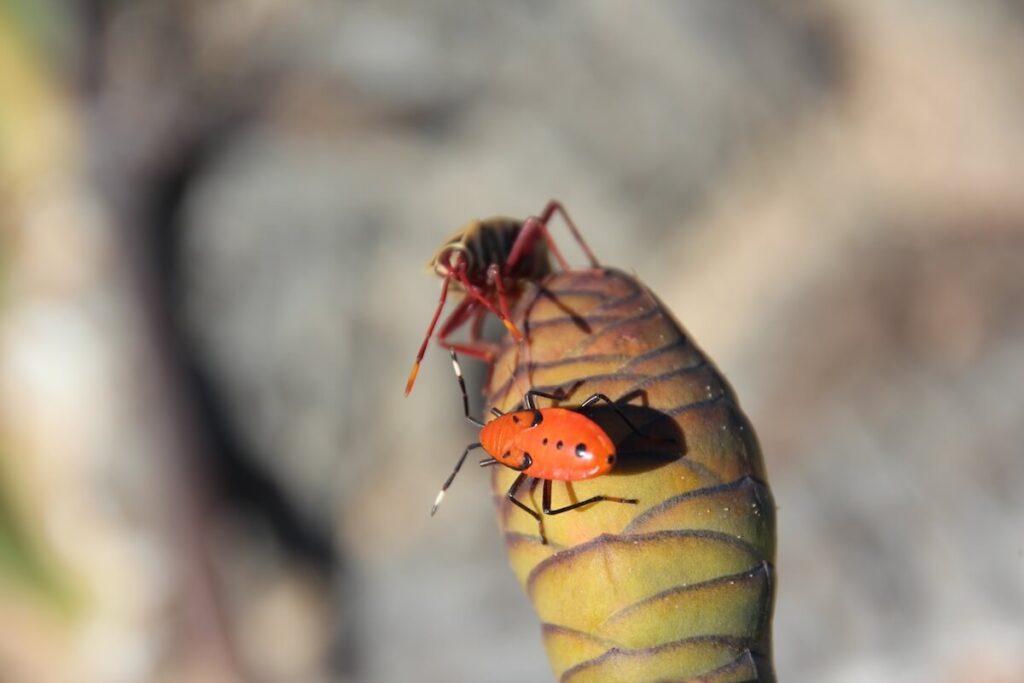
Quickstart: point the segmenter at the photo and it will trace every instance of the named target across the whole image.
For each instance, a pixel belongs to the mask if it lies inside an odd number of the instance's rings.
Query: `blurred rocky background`
[[[447,361],[432,349],[411,399],[401,389],[439,290],[422,265],[444,237],[471,218],[536,213],[551,196],[564,201],[599,257],[646,280],[726,373],[759,431],[779,508],[777,670],[782,682],[1011,683],[1024,681],[1024,45],[1024,2],[1012,0],[514,3],[292,0],[5,0],[0,3],[0,681],[101,683],[214,681],[513,682],[549,680],[536,623],[505,562],[483,473],[469,471],[434,520],[426,515],[436,490],[473,431],[462,419]]]

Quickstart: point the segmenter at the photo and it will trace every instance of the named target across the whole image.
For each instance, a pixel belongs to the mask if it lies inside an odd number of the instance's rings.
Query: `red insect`
[[[471,444],[464,451],[436,498],[430,514],[434,514],[470,451],[481,447],[490,457],[481,461],[482,466],[500,464],[520,472],[507,492],[508,500],[538,520],[542,543],[547,544],[541,514],[514,497],[517,491],[528,478],[543,480],[542,510],[545,515],[559,514],[601,501],[636,504],[639,500],[599,495],[556,509],[552,507],[552,481],[576,481],[590,479],[610,472],[616,463],[616,446],[604,430],[580,411],[599,401],[605,401],[636,434],[641,433],[605,394],[593,394],[576,408],[547,407],[537,409],[534,398],[538,396],[558,401],[562,397],[534,390],[527,391],[524,398],[525,409],[504,414],[493,408],[495,419],[486,424],[469,414],[469,401],[456,352],[451,350],[452,362],[461,390],[465,415],[468,420],[481,428],[479,442]]]
[[[552,272],[548,253],[553,254],[563,270],[571,270],[549,234],[548,223],[556,212],[561,215],[594,268],[599,264],[562,205],[553,199],[540,214],[521,221],[509,218],[493,218],[469,223],[457,232],[439,249],[428,265],[443,281],[439,302],[417,354],[406,385],[405,395],[411,392],[429,341],[439,320],[450,288],[464,291],[465,297],[448,316],[437,335],[437,340],[442,346],[485,360],[493,357],[494,347],[481,341],[484,318],[489,311],[497,316],[516,339],[520,341],[521,335],[510,318],[509,299],[518,296],[523,282],[538,282]],[[449,336],[466,324],[471,324],[469,343],[447,342]]]

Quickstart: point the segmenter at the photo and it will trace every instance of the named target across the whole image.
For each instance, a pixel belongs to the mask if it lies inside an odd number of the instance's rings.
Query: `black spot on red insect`
[[[518,416],[513,414],[512,419],[515,424],[518,424],[520,421]]]
[[[511,455],[511,452],[507,450],[507,451],[504,452],[501,457],[504,459],[508,459]]]
[[[585,443],[580,443],[576,445],[575,452],[576,456],[581,458],[584,457],[587,451]]]
[[[564,445],[563,441],[559,440],[556,444],[556,449],[562,449]]]
[[[544,445],[547,445],[549,441],[550,440],[546,437],[544,437],[542,441],[543,446]]]

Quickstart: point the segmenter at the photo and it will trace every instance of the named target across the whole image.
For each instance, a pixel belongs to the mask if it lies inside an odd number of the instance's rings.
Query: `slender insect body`
[[[588,258],[592,267],[597,267],[597,261],[560,203],[551,200],[539,215],[520,220],[500,217],[470,222],[447,240],[427,264],[443,281],[438,303],[416,356],[406,384],[405,395],[411,393],[428,344],[438,324],[450,289],[462,293],[463,298],[443,322],[437,334],[437,340],[442,346],[485,360],[491,360],[496,346],[481,339],[484,319],[488,312],[498,317],[515,340],[521,342],[522,336],[511,320],[510,306],[521,294],[524,283],[540,281],[552,273],[550,255],[556,259],[563,270],[570,270],[569,265],[558,249],[549,232],[548,223],[556,212],[561,215],[573,236]],[[469,326],[469,340],[465,342],[449,341],[449,337],[464,326]]]
[[[548,249],[538,234],[530,244],[524,245],[523,257],[514,263],[509,263],[508,258],[523,229],[523,221],[505,217],[496,217],[488,219],[474,221],[464,226],[450,237],[428,262],[428,268],[438,276],[444,278],[451,277],[461,266],[470,285],[488,289],[495,286],[488,281],[488,269],[493,264],[504,266],[501,274],[509,281],[509,290],[515,289],[520,281],[538,281],[552,272]],[[457,278],[451,285],[459,290],[464,289]]]
[[[574,410],[563,408],[545,408],[513,412],[494,419],[482,428],[480,438],[483,449],[499,463],[535,478],[558,481],[580,481],[603,475],[612,470],[616,459],[616,446],[604,430],[586,416]]]

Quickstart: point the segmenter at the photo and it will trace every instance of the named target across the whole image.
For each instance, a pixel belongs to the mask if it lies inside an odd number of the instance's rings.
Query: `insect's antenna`
[[[450,281],[450,277],[445,277],[443,281],[442,288],[437,307],[418,352],[409,376],[405,390],[405,397],[411,394],[420,366],[422,360],[425,354],[427,346],[435,328],[445,304]]]
[[[471,416],[470,414],[468,394],[466,388],[460,365],[455,351],[451,350],[452,365],[459,384],[462,396],[465,417],[470,422],[482,428],[485,423],[478,419]]]
[[[430,513],[432,517],[435,514],[445,495],[448,489],[464,463],[469,452],[475,449],[483,447],[480,443],[469,444],[457,462],[451,474],[444,483],[435,500]]]

